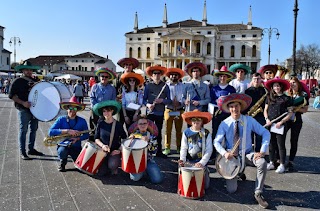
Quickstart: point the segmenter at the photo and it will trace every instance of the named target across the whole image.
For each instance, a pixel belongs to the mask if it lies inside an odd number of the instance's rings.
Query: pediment
[[[161,37],[185,37],[197,35],[195,34],[190,31],[182,29],[177,29],[175,30],[174,30],[163,36]]]

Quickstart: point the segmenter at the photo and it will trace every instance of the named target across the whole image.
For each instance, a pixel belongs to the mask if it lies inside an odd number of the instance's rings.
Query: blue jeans
[[[65,165],[67,162],[68,155],[70,155],[74,162],[75,162],[82,149],[81,150],[81,146],[77,146],[71,145],[70,147],[60,146],[58,146],[57,151],[58,156],[61,162],[62,161]]]
[[[35,118],[33,116],[30,111],[31,110],[25,109],[20,109],[18,113],[18,117],[20,121],[19,130],[19,137],[20,151],[22,154],[26,154],[26,148],[25,150],[26,144],[26,136],[28,129],[28,125],[30,125],[30,129],[29,140],[28,149],[33,151],[36,137],[36,132],[38,128],[38,120]]]
[[[162,182],[163,180],[163,175],[159,168],[157,164],[153,159],[149,159],[147,162],[147,166],[146,171],[141,173],[135,174],[130,174],[130,179],[134,181],[138,181],[142,178],[144,173],[146,172],[149,177],[150,181],[154,184],[158,184]]]

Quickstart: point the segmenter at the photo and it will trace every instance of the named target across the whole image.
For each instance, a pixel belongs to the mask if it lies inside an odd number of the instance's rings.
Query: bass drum
[[[60,109],[59,102],[69,102],[70,98],[71,98],[71,94],[69,90],[63,83],[57,82],[41,82],[34,85],[31,90],[28,96],[28,100],[31,104],[30,110],[34,117],[40,121],[46,122],[52,120],[58,116],[62,115],[66,115],[66,111]]]

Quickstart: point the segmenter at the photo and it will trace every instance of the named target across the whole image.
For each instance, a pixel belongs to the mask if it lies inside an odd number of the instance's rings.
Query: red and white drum
[[[191,167],[180,167],[179,169],[178,184],[178,194],[183,197],[191,199],[195,199],[203,197],[205,192],[204,187],[204,170],[203,168]]]
[[[77,159],[74,164],[75,167],[81,171],[86,173],[90,175],[93,175],[97,173],[107,154],[107,153],[102,150],[95,144],[88,142],[87,142],[82,149]]]
[[[148,147],[148,142],[140,139],[136,139],[130,140],[132,139],[126,139],[122,144],[122,165],[121,163],[122,170],[128,173],[132,173],[134,174],[144,172],[147,166],[147,156],[148,150],[147,145]]]
[[[34,117],[41,121],[46,122],[52,120],[58,116],[62,115],[66,115],[66,112],[60,109],[59,102],[68,102],[71,97],[71,94],[69,90],[63,83],[57,82],[41,82],[34,85],[30,91],[28,96],[28,100],[31,104],[30,110]]]

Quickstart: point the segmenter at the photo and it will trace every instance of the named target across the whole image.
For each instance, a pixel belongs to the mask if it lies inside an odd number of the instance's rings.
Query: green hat
[[[229,67],[229,71],[233,72],[234,74],[237,70],[238,69],[242,69],[246,72],[244,73],[247,74],[251,73],[251,70],[249,66],[242,64],[234,64]]]
[[[98,116],[103,116],[102,109],[102,108],[109,107],[113,107],[114,111],[113,110],[113,115],[114,115],[120,112],[121,107],[120,103],[114,100],[106,100],[108,101],[103,101],[94,105],[93,109],[94,113]]]
[[[14,70],[21,71],[25,69],[36,70],[38,70],[42,68],[39,66],[33,66],[30,62],[26,60],[27,61],[24,61],[14,68],[16,69]]]

